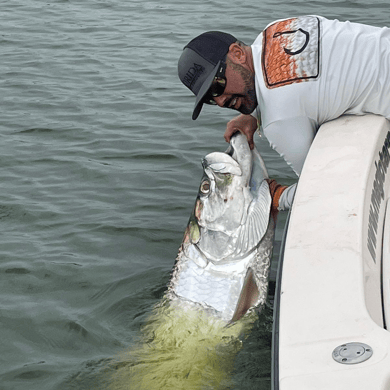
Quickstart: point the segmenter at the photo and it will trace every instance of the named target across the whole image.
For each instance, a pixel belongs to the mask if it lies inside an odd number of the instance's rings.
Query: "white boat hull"
[[[350,389],[369,390],[390,389],[390,330],[390,208],[388,200],[390,196],[390,123],[382,117],[372,115],[360,116],[344,116],[321,127],[308,154],[296,192],[285,243],[283,266],[280,283],[279,306],[276,310],[276,324],[274,348],[274,370],[273,386],[275,390],[327,390]],[[355,345],[365,345],[362,350]]]

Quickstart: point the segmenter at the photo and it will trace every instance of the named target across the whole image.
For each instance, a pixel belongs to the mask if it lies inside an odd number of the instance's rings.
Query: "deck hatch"
[[[339,363],[344,364],[354,364],[361,363],[367,360],[372,356],[373,352],[372,348],[368,345],[363,343],[357,342],[350,342],[352,343],[347,343],[339,346],[335,348],[332,354],[334,360]]]

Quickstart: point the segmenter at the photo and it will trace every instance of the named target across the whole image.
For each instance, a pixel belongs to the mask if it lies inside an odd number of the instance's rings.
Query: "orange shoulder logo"
[[[306,81],[315,80],[320,76],[320,20],[312,15],[290,19],[274,23],[263,31],[263,37],[262,67],[265,84],[268,88],[272,88]]]

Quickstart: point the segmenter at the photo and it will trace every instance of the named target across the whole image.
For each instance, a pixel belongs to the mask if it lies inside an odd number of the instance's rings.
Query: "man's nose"
[[[226,101],[226,97],[222,95],[221,96],[215,97],[213,98],[217,105],[221,107],[224,107],[224,105]]]

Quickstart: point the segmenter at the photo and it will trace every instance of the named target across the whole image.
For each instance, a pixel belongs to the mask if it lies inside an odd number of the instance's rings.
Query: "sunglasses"
[[[220,65],[219,69],[215,77],[211,86],[208,91],[203,100],[204,103],[212,105],[216,105],[217,104],[214,99],[215,97],[219,97],[223,94],[226,87],[227,81],[225,76],[226,66],[226,62],[222,61]]]

